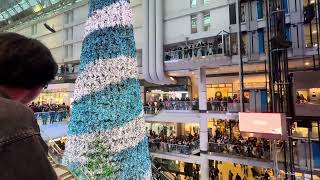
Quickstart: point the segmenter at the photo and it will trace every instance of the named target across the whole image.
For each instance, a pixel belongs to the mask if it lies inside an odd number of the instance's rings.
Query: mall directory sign
[[[287,139],[287,135],[286,116],[284,113],[245,113],[241,112],[240,114],[239,112],[239,129],[241,133],[252,137],[258,137],[272,139],[279,139],[283,140]]]

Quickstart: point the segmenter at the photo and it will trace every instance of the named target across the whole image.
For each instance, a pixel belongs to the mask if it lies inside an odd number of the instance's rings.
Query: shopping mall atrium
[[[57,76],[29,106],[35,113],[42,137],[49,147],[48,159],[61,180],[92,179],[215,180],[293,179],[320,180],[320,49],[319,45],[320,11],[320,0],[96,0],[0,0],[0,32],[14,32],[40,41],[49,48],[58,66]],[[101,175],[87,161],[99,162],[104,165],[109,158],[98,158],[99,152],[92,156],[90,143],[97,143],[104,153],[125,161],[127,166],[119,165],[119,169]],[[122,157],[132,155],[134,150],[135,156],[129,160]],[[100,140],[91,140],[98,135]],[[118,164],[114,157],[111,163]]]

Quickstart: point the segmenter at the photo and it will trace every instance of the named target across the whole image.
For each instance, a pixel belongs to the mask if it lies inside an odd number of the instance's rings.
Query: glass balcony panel
[[[163,109],[166,110],[198,110],[199,108],[199,102],[197,101],[164,101],[163,104]]]
[[[159,113],[160,110],[159,107],[153,106],[144,106],[144,113],[147,114],[155,115]]]
[[[12,8],[16,9],[14,10],[19,13],[23,11],[23,9],[18,5],[16,5]]]
[[[230,103],[227,101],[218,101],[212,100],[214,101],[208,101],[208,106],[207,106],[209,111],[227,112],[233,113],[237,113],[241,111],[241,104],[237,102],[231,103]],[[244,103],[244,111],[247,112],[249,111],[250,104],[248,103]]]
[[[222,36],[218,36],[214,37],[206,42],[192,43],[188,45],[183,45],[171,48],[166,50],[164,54],[164,61],[170,61],[189,60],[203,58],[204,58],[216,55],[228,55],[230,50],[229,49],[229,40],[230,36],[226,35],[225,34],[223,39]]]
[[[157,142],[157,140],[153,139],[149,139],[149,149],[151,152],[160,153],[170,153],[177,154],[190,155],[194,152],[193,151],[199,150],[200,146],[200,141],[194,141],[189,144],[189,145],[171,144],[172,143]]]
[[[34,113],[35,118],[37,121],[43,125],[46,125],[48,123],[52,124],[56,122],[59,122],[66,121],[68,118],[69,113],[66,111],[49,111],[47,112],[38,112]],[[49,119],[49,123],[48,121]]]
[[[50,0],[52,4],[55,4],[59,2],[61,0]]]
[[[215,153],[219,153],[223,154],[239,156],[242,157],[255,158],[259,159],[270,160],[270,154],[271,156],[270,150],[270,146],[268,145],[263,145],[265,146],[260,145],[258,146],[254,146],[251,144],[229,144],[221,143],[209,142],[209,152]]]
[[[29,8],[30,8],[29,4],[24,0],[19,3],[23,10],[25,10]]]
[[[34,6],[38,4],[38,1],[36,0],[27,0],[31,6]]]

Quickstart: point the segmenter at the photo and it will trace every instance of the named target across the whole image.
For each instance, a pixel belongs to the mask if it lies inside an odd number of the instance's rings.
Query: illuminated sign
[[[285,114],[279,113],[239,113],[239,128],[241,133],[249,133],[252,135],[259,134],[260,137],[267,138],[285,139],[287,137],[286,126],[286,118]]]

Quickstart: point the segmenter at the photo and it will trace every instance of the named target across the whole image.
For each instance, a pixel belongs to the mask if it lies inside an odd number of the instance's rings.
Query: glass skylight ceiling
[[[0,0],[0,25],[1,27],[1,22],[4,22],[11,23],[11,21],[15,21],[19,19],[21,19],[34,13],[36,13],[44,9],[49,8],[54,5],[58,3],[63,3],[68,0]],[[74,2],[78,2],[80,0],[74,0]]]

